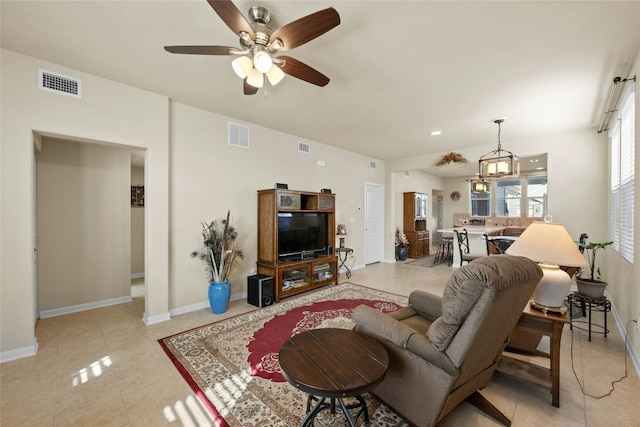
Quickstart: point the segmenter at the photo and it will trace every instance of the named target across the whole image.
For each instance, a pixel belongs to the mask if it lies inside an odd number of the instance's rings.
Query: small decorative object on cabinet
[[[411,259],[429,255],[429,232],[427,229],[427,195],[422,193],[412,192],[404,192],[404,213],[403,217],[404,223],[404,232],[409,242],[409,250],[408,255]]]
[[[258,190],[258,250],[257,273],[274,277],[274,298],[276,303],[282,298],[330,284],[337,284],[337,267],[338,263],[335,248],[335,194],[276,189]]]
[[[244,256],[236,239],[238,234],[230,219],[230,210],[225,218],[216,220],[208,224],[202,223],[203,247],[191,253],[191,257],[200,259],[205,262],[205,270],[208,274],[209,286],[208,295],[212,312],[217,315],[227,311],[230,295],[230,289],[229,276],[234,268]]]

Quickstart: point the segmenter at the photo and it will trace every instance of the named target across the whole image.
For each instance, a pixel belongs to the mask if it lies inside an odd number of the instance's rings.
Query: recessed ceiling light
[[[435,136],[443,134],[442,133],[442,131],[436,130],[437,131],[432,131],[430,134],[431,136]]]
[[[539,162],[539,159],[530,159],[529,161],[532,163],[536,163]]]

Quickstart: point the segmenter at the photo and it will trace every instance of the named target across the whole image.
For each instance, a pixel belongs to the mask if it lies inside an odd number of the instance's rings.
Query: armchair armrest
[[[411,335],[418,333],[415,330],[390,316],[368,306],[360,305],[353,311],[353,320],[357,325],[362,327],[370,332],[374,335],[378,336],[387,340],[399,347],[405,348]]]
[[[425,335],[419,333],[410,327],[394,318],[370,307],[362,305],[356,308],[353,313],[353,319],[356,324],[356,328],[366,331],[368,334],[382,338],[403,349],[410,352],[443,370],[453,376],[457,370],[447,355],[434,347]]]
[[[437,318],[442,316],[442,297],[422,291],[416,290],[409,295],[409,306],[415,310],[420,316],[432,322]]]

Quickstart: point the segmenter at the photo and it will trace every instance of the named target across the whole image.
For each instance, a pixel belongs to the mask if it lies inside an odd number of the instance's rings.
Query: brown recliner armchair
[[[526,258],[503,255],[481,258],[457,269],[449,280],[441,297],[421,291],[413,291],[409,297],[409,306],[390,314],[384,314],[369,307],[359,306],[354,312],[355,330],[374,337],[384,345],[390,355],[389,367],[386,377],[372,392],[399,415],[416,426],[434,426],[465,399],[507,426],[511,421],[477,392],[486,386],[490,381],[509,336],[542,275],[541,271],[535,263]]]

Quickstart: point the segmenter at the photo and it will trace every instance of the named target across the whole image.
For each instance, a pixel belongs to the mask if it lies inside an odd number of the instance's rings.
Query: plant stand
[[[576,329],[584,330],[588,331],[588,340],[591,341],[591,333],[602,333],[606,339],[608,331],[607,322],[607,312],[611,312],[611,302],[604,296],[595,298],[575,292],[567,296],[568,301],[571,312],[571,319],[570,330],[573,330],[574,324],[588,324],[587,330],[581,327],[576,325]],[[592,324],[592,310],[594,307],[596,311],[603,312],[604,322],[604,326],[596,324]],[[582,318],[587,316],[586,311],[588,307],[588,321],[573,321],[573,307],[579,307],[582,312]],[[596,327],[602,331],[592,331],[592,327]]]

